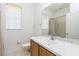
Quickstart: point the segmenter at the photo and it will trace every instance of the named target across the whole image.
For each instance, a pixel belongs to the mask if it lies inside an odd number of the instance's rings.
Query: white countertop
[[[55,52],[53,53],[57,55],[60,56],[58,55],[65,56],[79,56],[79,45],[77,44],[78,45],[74,44],[60,40],[60,38],[54,37],[54,40],[50,40],[52,39],[48,36],[38,36],[36,37],[31,37],[32,41],[33,40],[40,45],[47,49],[51,52]],[[58,41],[58,39],[59,39],[59,40]]]

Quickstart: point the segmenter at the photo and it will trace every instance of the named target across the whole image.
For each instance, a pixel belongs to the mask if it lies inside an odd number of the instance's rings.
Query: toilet
[[[30,49],[30,43],[24,43],[26,44],[22,44],[21,46],[26,52],[26,50],[29,51]]]
[[[30,50],[30,42],[28,43],[23,43],[19,40],[17,40],[17,45],[18,43],[23,50],[28,51]]]

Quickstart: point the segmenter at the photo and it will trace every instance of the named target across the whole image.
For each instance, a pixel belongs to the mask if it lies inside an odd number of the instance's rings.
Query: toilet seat
[[[26,43],[21,46],[23,47],[29,47],[30,45],[30,43]]]

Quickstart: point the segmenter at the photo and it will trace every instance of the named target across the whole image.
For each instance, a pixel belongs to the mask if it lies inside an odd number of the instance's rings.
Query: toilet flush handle
[[[21,41],[19,40],[17,40],[17,44],[21,44]]]

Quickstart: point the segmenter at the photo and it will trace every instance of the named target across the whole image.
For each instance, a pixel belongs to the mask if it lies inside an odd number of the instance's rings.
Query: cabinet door
[[[39,50],[39,45],[35,42],[31,40],[31,55],[34,56],[38,56],[39,55],[38,51],[39,53],[38,48]]]
[[[56,55],[50,52],[42,47],[40,47],[40,56],[56,56]]]

